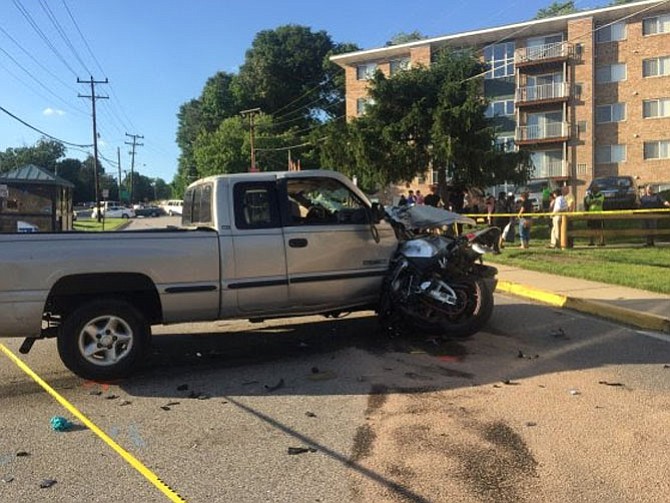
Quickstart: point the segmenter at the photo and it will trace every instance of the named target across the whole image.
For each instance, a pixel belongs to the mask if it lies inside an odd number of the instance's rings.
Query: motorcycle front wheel
[[[484,327],[491,317],[494,305],[493,292],[487,281],[481,278],[469,278],[450,285],[457,295],[457,301],[455,305],[447,305],[425,296],[421,299],[420,305],[414,307],[417,311],[412,321],[415,327],[427,333],[457,338],[467,338],[478,332]]]

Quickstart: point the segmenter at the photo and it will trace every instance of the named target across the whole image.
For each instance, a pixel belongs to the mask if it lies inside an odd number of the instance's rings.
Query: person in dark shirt
[[[521,203],[518,215],[519,221],[519,233],[521,241],[521,248],[525,249],[529,248],[530,230],[532,223],[531,215],[533,208],[532,203],[529,198],[529,192],[526,191],[521,194]]]
[[[441,201],[440,197],[437,193],[437,185],[431,185],[430,190],[430,194],[424,197],[424,204],[435,207],[441,207]]]

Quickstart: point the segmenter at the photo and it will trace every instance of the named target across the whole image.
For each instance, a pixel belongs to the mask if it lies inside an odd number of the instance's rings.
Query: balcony
[[[566,122],[549,122],[542,124],[516,127],[515,140],[516,145],[524,145],[563,142],[569,140],[569,124]]]
[[[520,87],[516,89],[515,101],[517,106],[545,104],[549,104],[566,101],[569,97],[570,91],[570,86],[565,82],[557,82],[559,83],[546,84],[535,86]]]
[[[568,177],[567,163],[563,160],[556,161],[547,161],[535,166],[535,170],[533,176],[537,178],[563,178]]]
[[[573,53],[573,45],[567,42],[557,42],[549,44],[515,49],[515,64],[517,68],[540,64],[566,61]]]

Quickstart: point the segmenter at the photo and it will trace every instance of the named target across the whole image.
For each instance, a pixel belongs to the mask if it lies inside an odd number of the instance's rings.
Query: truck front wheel
[[[66,367],[83,378],[95,380],[111,380],[127,377],[141,364],[147,352],[150,340],[150,327],[144,316],[127,301],[113,298],[108,298],[91,301],[81,306],[71,313],[64,321],[57,343],[59,354]]]

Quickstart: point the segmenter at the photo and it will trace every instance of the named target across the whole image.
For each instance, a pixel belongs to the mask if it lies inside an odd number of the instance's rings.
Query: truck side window
[[[271,182],[244,182],[235,184],[234,191],[235,224],[238,229],[256,229],[280,227],[280,218],[278,208],[276,185]]]
[[[184,198],[183,213],[183,218],[182,220],[185,225],[202,224],[212,224],[212,211],[211,207],[212,201],[212,184],[208,183],[196,186],[186,191]]]
[[[289,225],[311,225],[364,224],[369,223],[369,211],[363,202],[345,186],[335,179],[325,178],[296,178],[287,180],[288,210]]]

